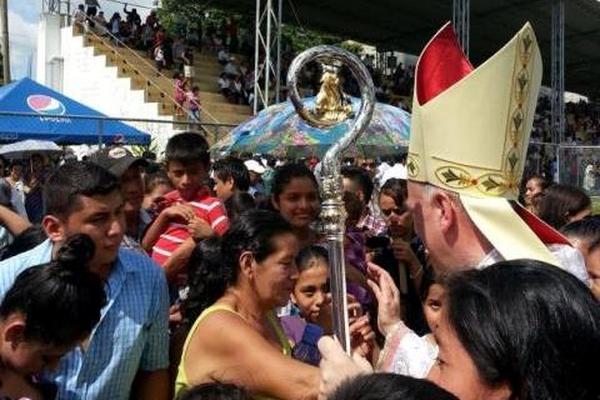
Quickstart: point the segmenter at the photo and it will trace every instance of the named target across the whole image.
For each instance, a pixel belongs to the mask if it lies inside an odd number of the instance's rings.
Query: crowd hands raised
[[[332,335],[332,313],[327,246],[319,227],[320,198],[318,184],[312,171],[318,160],[279,160],[241,155],[211,162],[205,140],[199,134],[182,133],[169,140],[163,165],[119,147],[103,149],[83,161],[69,160],[54,168],[35,161],[44,207],[38,220],[18,214],[9,189],[0,217],[8,233],[0,269],[0,358],[0,394],[6,398],[75,399],[246,399],[251,397],[290,399],[596,399],[600,391],[594,368],[600,354],[600,257],[600,219],[590,215],[591,201],[579,188],[547,184],[539,175],[526,180],[523,203],[551,226],[561,230],[579,251],[558,258],[586,268],[563,264],[564,270],[533,260],[501,261],[474,227],[452,193],[406,180],[403,158],[377,163],[368,159],[347,160],[342,170],[347,218],[345,240],[350,331],[353,354],[347,355]],[[6,187],[23,180],[11,165]]]

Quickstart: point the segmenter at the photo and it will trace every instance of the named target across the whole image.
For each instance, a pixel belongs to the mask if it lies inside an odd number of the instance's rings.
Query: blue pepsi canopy
[[[58,144],[97,144],[101,142],[107,144],[117,143],[146,145],[150,143],[150,135],[122,122],[111,120],[105,120],[105,115],[65,96],[28,78],[24,78],[0,88],[0,143],[7,143],[31,139],[52,141]],[[36,114],[34,115],[2,115],[1,112]]]

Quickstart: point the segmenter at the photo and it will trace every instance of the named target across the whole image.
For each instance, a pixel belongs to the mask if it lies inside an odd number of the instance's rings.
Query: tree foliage
[[[170,34],[179,35],[185,32],[185,26],[195,26],[201,20],[204,27],[212,26],[219,29],[227,17],[235,18],[239,26],[254,30],[255,16],[251,14],[237,15],[230,11],[207,6],[203,3],[192,0],[162,0],[162,7],[158,12],[161,23]],[[347,43],[337,36],[289,24],[282,24],[282,41],[286,44],[295,52],[299,52],[311,47],[322,44],[337,45],[355,53],[360,53],[362,47],[354,42]]]

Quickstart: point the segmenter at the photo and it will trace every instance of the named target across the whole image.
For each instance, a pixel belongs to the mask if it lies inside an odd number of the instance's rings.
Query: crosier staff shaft
[[[340,160],[343,152],[357,139],[367,126],[372,117],[375,101],[375,94],[374,87],[370,74],[360,59],[348,51],[332,46],[316,46],[301,53],[293,61],[289,69],[287,79],[290,90],[289,98],[299,115],[315,128],[330,128],[335,122],[319,120],[313,113],[306,109],[300,97],[298,89],[298,78],[302,69],[308,62],[315,61],[321,62],[323,66],[346,65],[353,74],[361,90],[361,104],[358,112],[354,118],[350,128],[337,143],[331,146],[324,156],[322,161],[319,175],[323,200],[321,218],[328,245],[331,276],[331,287],[333,306],[333,326],[335,335],[346,352],[350,354],[351,348],[348,325],[348,320],[345,272],[344,240],[346,215],[342,195],[343,191]]]

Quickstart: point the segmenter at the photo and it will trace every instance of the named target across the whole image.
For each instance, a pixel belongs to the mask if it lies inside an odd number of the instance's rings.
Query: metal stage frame
[[[469,56],[470,28],[470,0],[453,0],[453,5],[452,22],[460,43],[467,57]]]
[[[565,128],[565,103],[564,99],[565,89],[565,69],[564,64],[565,58],[564,43],[565,39],[564,16],[564,0],[553,0],[552,7],[551,38],[551,122],[550,124],[552,139],[556,144],[556,159],[558,172],[561,170],[560,147],[564,140]],[[559,182],[561,174],[557,174]]]
[[[260,109],[268,107],[269,105],[280,101],[281,69],[281,40],[282,0],[256,0],[256,16],[255,31],[254,90],[253,111],[255,115]],[[272,93],[272,84],[274,87],[274,96]]]

